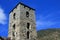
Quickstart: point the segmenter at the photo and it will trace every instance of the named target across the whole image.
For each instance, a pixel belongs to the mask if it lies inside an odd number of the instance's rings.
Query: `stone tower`
[[[18,3],[14,9],[10,12],[9,17],[9,30],[8,34],[10,34],[7,36],[11,38],[11,40],[36,40],[37,35],[35,25],[36,25],[35,22],[35,13],[34,15],[35,11],[33,8],[31,8],[28,6],[22,3]]]

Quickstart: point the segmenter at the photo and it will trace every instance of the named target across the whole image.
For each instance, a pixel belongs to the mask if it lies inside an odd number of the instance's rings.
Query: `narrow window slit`
[[[30,23],[27,23],[27,29],[29,29]]]
[[[29,31],[27,31],[27,39],[29,39]]]
[[[14,23],[13,28],[15,31],[15,25]]]
[[[29,17],[29,12],[26,12],[26,17]]]
[[[15,14],[14,12],[13,17],[15,20],[16,13]]]

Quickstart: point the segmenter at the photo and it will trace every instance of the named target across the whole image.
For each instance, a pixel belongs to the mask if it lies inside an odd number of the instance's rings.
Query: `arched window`
[[[26,12],[26,17],[29,17],[29,12]]]

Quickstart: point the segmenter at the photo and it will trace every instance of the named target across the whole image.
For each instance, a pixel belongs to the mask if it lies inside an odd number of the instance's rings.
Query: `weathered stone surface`
[[[14,40],[12,39],[17,40],[36,40],[37,35],[35,25],[35,16],[34,12],[35,14],[34,10],[28,7],[26,7],[23,5],[20,4],[18,5],[17,6],[14,10],[13,8],[13,12],[12,10],[11,13],[9,15],[9,33],[8,37],[11,37],[11,40]],[[27,31],[29,31],[29,39],[27,39]],[[29,17],[26,17],[26,12],[29,12]],[[28,30],[27,28],[27,23],[30,23],[29,28]],[[14,20],[13,15],[15,12],[15,18]],[[15,30],[13,27],[14,23],[15,25]],[[14,33],[15,36],[13,36],[13,31]]]

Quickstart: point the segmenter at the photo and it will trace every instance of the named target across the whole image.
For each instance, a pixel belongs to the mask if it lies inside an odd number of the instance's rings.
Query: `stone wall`
[[[36,28],[35,24],[36,26],[35,21],[35,10],[32,9],[22,4],[18,4],[13,10],[13,12],[12,10],[10,14],[9,15],[9,33],[8,37],[11,37],[11,40],[14,40],[12,39],[17,40],[36,40],[37,35],[36,30],[35,26]],[[29,30],[29,39],[27,39],[27,33]],[[29,17],[26,17],[26,12],[30,13],[29,14]],[[29,29],[27,29],[27,23],[31,24],[29,25]],[[15,12],[15,18],[14,20],[13,16]],[[13,25],[15,24],[15,29],[13,29]],[[14,33],[15,36],[13,36],[13,31]]]

